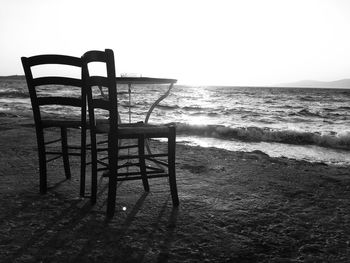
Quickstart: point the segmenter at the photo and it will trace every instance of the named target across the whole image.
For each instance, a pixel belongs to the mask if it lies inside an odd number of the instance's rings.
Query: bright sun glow
[[[145,76],[168,77],[177,78],[179,83],[192,84],[263,85],[307,79],[313,79],[329,81],[349,77],[350,67],[350,38],[347,32],[350,27],[350,1],[344,0],[217,0],[196,0],[184,1],[157,0],[143,1],[139,0],[121,1],[102,0],[52,1],[29,0],[23,1],[3,0],[0,12],[0,30],[2,37],[0,44],[0,75],[23,74],[19,57],[45,53],[61,53],[79,56],[88,50],[110,48],[115,51],[117,73],[136,72]]]
[[[204,125],[211,124],[207,122],[211,119],[210,118],[203,116],[186,116],[187,118],[183,119],[184,123],[187,123],[193,125]]]

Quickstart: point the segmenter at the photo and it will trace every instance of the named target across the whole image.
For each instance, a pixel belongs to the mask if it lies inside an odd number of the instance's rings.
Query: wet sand
[[[193,147],[178,145],[176,165],[180,207],[173,210],[167,180],[163,178],[150,180],[151,191],[147,194],[143,190],[141,181],[124,182],[118,185],[115,217],[109,223],[105,219],[107,177],[99,179],[98,204],[91,206],[88,198],[79,198],[79,172],[78,159],[72,159],[72,180],[65,180],[61,160],[57,160],[48,167],[49,189],[46,195],[39,195],[38,166],[34,126],[31,119],[7,114],[0,115],[0,262],[350,262],[350,167],[334,167],[323,164],[315,164],[283,158],[272,158],[260,152],[245,153],[228,151],[212,148]],[[73,132],[72,136],[76,140],[78,134]]]

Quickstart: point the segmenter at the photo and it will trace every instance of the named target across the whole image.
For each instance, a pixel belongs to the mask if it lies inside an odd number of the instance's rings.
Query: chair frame
[[[57,76],[33,77],[32,67],[42,65],[63,65],[82,68],[82,61],[80,57],[76,57],[64,55],[49,54],[47,55],[40,55],[29,57],[22,57],[21,59],[24,70],[28,88],[31,101],[36,132],[39,162],[40,184],[40,193],[45,194],[47,191],[47,163],[56,159],[62,157],[64,166],[65,175],[67,179],[71,179],[71,174],[69,160],[69,156],[80,156],[80,195],[84,197],[85,191],[86,142],[87,121],[86,123],[86,94],[82,84],[82,78],[74,78],[62,76]],[[42,117],[40,107],[46,105],[61,105],[81,108],[81,118],[76,120],[61,120],[53,119],[49,120]],[[81,89],[80,99],[67,97],[51,96],[39,97],[37,93],[37,88],[47,85],[73,86]],[[81,130],[81,141],[79,146],[68,145],[67,130],[72,128]],[[60,128],[60,138],[50,141],[45,141],[45,128]],[[46,146],[59,142],[61,140],[61,151],[47,151]],[[80,150],[80,153],[76,152],[70,152],[70,150]],[[55,155],[48,160],[48,155]]]
[[[159,126],[148,126],[144,123],[130,124],[118,124],[118,109],[117,84],[115,70],[114,54],[112,50],[108,49],[104,51],[89,51],[82,56],[83,64],[83,78],[84,88],[87,94],[89,117],[91,141],[92,184],[91,197],[91,202],[95,204],[97,196],[97,182],[98,166],[101,162],[98,158],[98,153],[96,136],[100,133],[95,115],[95,108],[103,109],[109,112],[108,128],[105,132],[108,136],[108,154],[107,167],[109,171],[107,211],[106,213],[108,218],[113,218],[115,211],[117,182],[127,180],[137,180],[141,178],[145,192],[149,192],[149,187],[148,178],[167,177],[169,182],[173,205],[178,207],[179,203],[176,181],[175,164],[176,138],[176,130],[175,126],[157,127]],[[152,138],[167,138],[168,142],[167,153],[153,154],[145,151],[145,140]],[[121,139],[137,139],[138,154],[131,155],[119,155]],[[88,65],[92,62],[102,62],[106,64],[107,73],[107,77],[97,76],[90,76]],[[125,159],[138,159],[139,172],[134,172],[118,173],[119,169],[125,167],[124,165],[119,165],[118,161]],[[108,100],[102,99],[94,99],[92,90],[95,86],[100,88],[104,87],[108,89]],[[158,172],[147,171],[146,160],[166,166],[168,173],[163,170],[158,170]],[[157,157],[167,157],[169,161],[166,163],[156,160]]]

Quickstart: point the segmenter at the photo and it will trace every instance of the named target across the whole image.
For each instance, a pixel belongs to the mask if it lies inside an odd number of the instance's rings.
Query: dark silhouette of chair
[[[62,55],[37,55],[39,56],[25,57],[21,58],[25,74],[30,96],[35,124],[39,158],[40,174],[40,192],[43,194],[47,192],[47,163],[56,159],[62,157],[64,166],[65,175],[67,179],[71,178],[69,156],[80,156],[80,195],[84,197],[85,191],[86,142],[86,132],[87,128],[86,117],[86,94],[82,85],[82,63],[81,58]],[[71,128],[79,129],[81,134],[81,140],[80,145],[69,145],[68,141],[67,130]],[[46,71],[51,70],[55,66],[56,73],[38,77],[33,77],[36,66],[45,67]],[[56,139],[47,138],[47,131],[52,128],[56,128],[60,129],[60,138]],[[68,69],[78,72],[79,77],[67,77],[67,74],[56,74],[62,71],[62,65]],[[50,118],[50,116],[42,110],[46,108],[55,111],[55,116]],[[77,95],[73,96],[75,90]],[[61,141],[61,146],[57,145]]]
[[[175,160],[176,130],[175,126],[167,125],[158,126],[141,123],[122,124],[118,122],[118,116],[117,79],[115,73],[115,66],[113,50],[107,49],[104,51],[90,51],[84,54],[82,58],[83,62],[83,81],[87,93],[89,114],[91,141],[92,171],[92,196],[91,201],[96,203],[98,165],[106,165],[105,169],[108,169],[108,185],[107,218],[113,217],[115,209],[117,181],[132,180],[142,180],[144,189],[147,193],[149,190],[148,178],[167,177],[169,182],[173,205],[178,207],[179,203],[177,190],[175,170]],[[149,138],[166,138],[168,141],[167,148],[160,153],[152,153],[145,150],[145,144]],[[96,143],[98,134],[104,134],[108,136],[108,157],[101,158]],[[106,75],[93,75],[89,69],[89,64],[96,62],[103,62],[106,66]],[[120,141],[125,139],[136,141],[137,150],[132,153],[123,154],[122,151],[134,146],[123,146]],[[102,120],[96,120],[96,110],[107,110],[108,119]],[[107,90],[108,95],[103,99],[96,97],[97,91],[104,88]],[[124,162],[126,160],[136,160],[136,163]],[[128,170],[132,166],[137,169]],[[120,82],[124,78],[118,78]],[[102,161],[107,159],[106,164]]]

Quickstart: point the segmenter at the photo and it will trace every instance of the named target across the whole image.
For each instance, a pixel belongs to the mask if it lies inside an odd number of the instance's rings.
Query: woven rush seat
[[[75,119],[77,120],[69,119],[61,119],[63,120],[55,119],[43,119],[42,121],[41,119],[42,126],[46,128],[53,127],[65,127],[76,128],[80,128],[81,126],[81,120]]]
[[[162,137],[169,132],[169,127],[172,125],[158,125],[146,124],[142,122],[138,122],[140,123],[132,123],[118,124],[118,136],[122,136],[124,138],[129,138],[130,136],[137,135],[144,135],[146,139],[147,138]],[[105,119],[101,119],[103,120],[96,120],[96,132],[99,133],[108,133],[110,129],[109,120]]]

